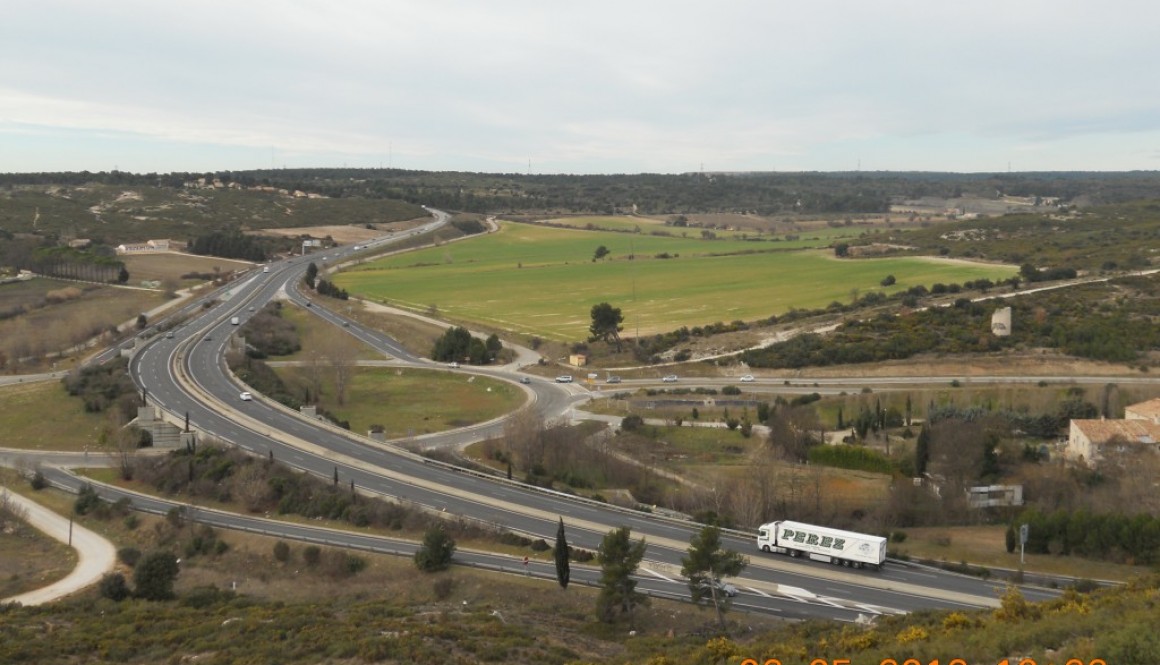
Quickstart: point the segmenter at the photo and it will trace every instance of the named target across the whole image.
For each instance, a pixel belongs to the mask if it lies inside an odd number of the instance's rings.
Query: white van
[[[570,375],[560,375],[555,378],[555,382],[560,383],[572,383],[574,378]]]

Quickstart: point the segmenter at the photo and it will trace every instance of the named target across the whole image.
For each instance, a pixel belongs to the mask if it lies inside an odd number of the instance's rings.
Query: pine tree
[[[625,525],[606,534],[597,553],[597,559],[601,567],[600,590],[597,601],[597,615],[601,621],[609,623],[614,621],[618,609],[621,614],[629,614],[630,626],[634,624],[634,611],[636,606],[647,604],[648,598],[635,590],[636,582],[633,577],[644,555],[646,548],[644,538],[634,543],[631,540],[631,529]]]

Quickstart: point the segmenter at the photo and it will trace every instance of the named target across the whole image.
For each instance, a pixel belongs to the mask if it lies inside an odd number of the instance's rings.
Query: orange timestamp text
[[[1030,658],[1022,658],[1018,659],[1004,658],[993,665],[1108,665],[1103,659],[1082,660],[1073,658],[1058,663],[1051,661],[1040,663]],[[973,664],[962,658],[953,658],[949,660],[922,660],[915,658],[908,658],[901,660],[890,658],[885,658],[878,661],[877,665],[978,665],[979,661]],[[816,658],[809,661],[807,665],[858,665],[850,659],[842,658],[828,659]],[[739,665],[784,665],[778,658],[769,658],[762,660],[751,658],[745,658]]]

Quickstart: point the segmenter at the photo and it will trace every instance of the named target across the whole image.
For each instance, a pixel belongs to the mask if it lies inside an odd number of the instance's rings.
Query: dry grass
[[[131,283],[138,284],[143,280],[153,280],[160,281],[171,280],[185,284],[197,283],[202,280],[181,280],[182,275],[195,272],[204,273],[214,273],[216,268],[225,273],[250,269],[255,265],[247,262],[177,253],[165,253],[145,255],[128,255],[121,257],[130,273]]]
[[[0,517],[0,599],[16,595],[51,584],[67,575],[77,564],[76,552],[25,523]],[[26,481],[11,470],[0,469],[0,486],[22,495],[32,493],[21,490],[16,492],[21,485],[24,490],[30,490]],[[41,495],[33,494],[38,500]]]
[[[163,303],[163,295],[159,292],[103,286],[86,290],[81,298],[39,308],[11,319],[0,321],[0,351],[9,358],[41,357],[48,353],[61,352],[117,325],[135,320],[139,314]],[[37,279],[32,282],[44,282],[56,289],[73,285],[69,282]],[[42,365],[34,365],[30,367],[22,366],[19,371],[33,371]]]

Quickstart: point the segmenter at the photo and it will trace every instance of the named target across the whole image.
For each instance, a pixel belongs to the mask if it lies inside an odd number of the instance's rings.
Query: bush
[[[321,550],[318,546],[310,545],[303,549],[302,556],[304,561],[309,567],[313,567],[317,566],[321,559]]]
[[[34,473],[30,479],[30,484],[33,489],[38,491],[47,487],[48,483],[42,471],[38,469]]]
[[[100,581],[99,588],[100,597],[119,602],[129,597],[130,591],[126,580],[122,574],[118,573],[110,573],[103,576]]]
[[[103,503],[94,488],[90,484],[86,483],[81,487],[74,505],[74,512],[79,515],[84,515],[97,509]]]
[[[146,600],[167,600],[174,597],[173,586],[179,571],[176,558],[171,552],[158,550],[151,553],[142,558],[134,570],[135,592],[137,596]]]
[[[623,417],[621,424],[621,430],[628,432],[633,432],[643,427],[644,421],[642,417],[635,414]]]
[[[284,563],[288,561],[290,557],[290,546],[285,542],[280,540],[276,542],[273,548],[273,555],[276,560]]]
[[[118,559],[123,563],[131,568],[135,567],[140,559],[141,551],[134,547],[125,547],[118,550],[117,553]]]
[[[419,569],[425,572],[433,572],[443,570],[449,567],[456,547],[454,540],[447,534],[441,526],[436,526],[427,530],[421,548],[414,554],[414,562]]]
[[[743,392],[739,387],[731,385],[726,385],[721,390],[721,394],[726,395],[739,395]]]
[[[448,600],[455,586],[455,579],[449,576],[444,576],[436,580],[433,585],[433,592],[436,599],[440,601]]]

